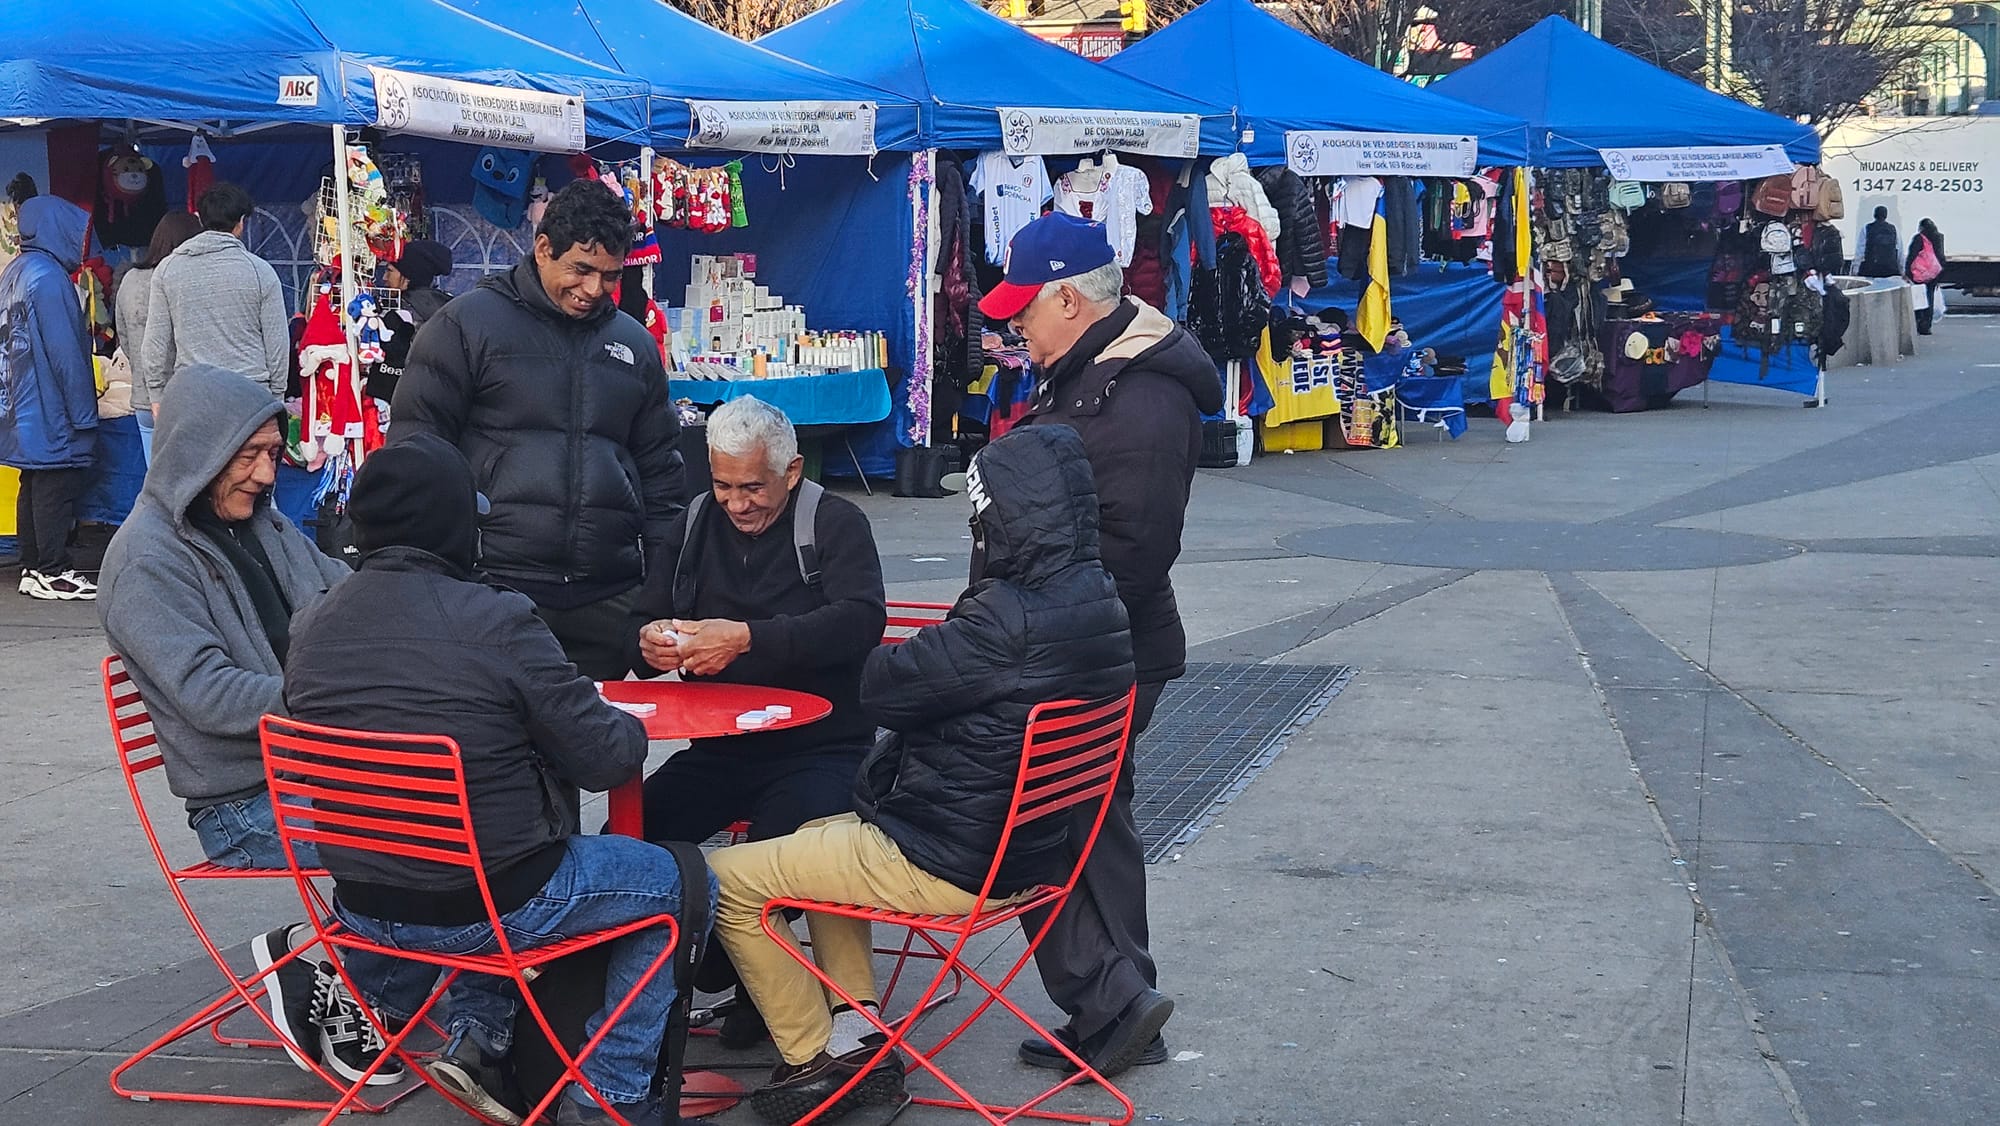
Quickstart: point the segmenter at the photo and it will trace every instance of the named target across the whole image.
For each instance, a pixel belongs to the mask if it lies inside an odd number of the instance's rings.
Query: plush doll
[[[204,134],[197,133],[191,139],[188,154],[182,158],[182,165],[187,171],[187,206],[190,213],[195,212],[200,196],[214,184],[214,155]]]
[[[106,247],[126,246],[141,247],[149,243],[153,229],[166,212],[164,181],[157,164],[132,147],[105,149],[100,156],[101,172],[95,219],[97,238]]]

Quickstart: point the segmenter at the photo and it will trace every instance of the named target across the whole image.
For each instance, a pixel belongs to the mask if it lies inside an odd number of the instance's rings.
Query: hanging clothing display
[[[1002,152],[986,152],[977,159],[970,181],[971,188],[982,195],[986,262],[995,266],[1004,266],[1007,249],[1016,233],[1041,214],[1043,208],[1054,196],[1045,161],[1040,156],[1012,157]]]
[[[1219,239],[1224,232],[1237,234],[1244,239],[1246,248],[1257,268],[1257,273],[1266,296],[1275,296],[1283,286],[1283,279],[1275,248],[1265,235],[1264,230],[1242,207],[1229,206],[1210,209],[1213,228]]]
[[[1263,230],[1267,238],[1274,246],[1283,233],[1283,219],[1248,166],[1247,157],[1239,153],[1215,160],[1210,166],[1206,181],[1211,208],[1234,206],[1244,209]]]
[[[1103,224],[1120,268],[1130,265],[1136,243],[1138,214],[1151,214],[1152,202],[1149,185],[1143,172],[1121,164],[1114,154],[1106,154],[1101,163],[1085,160],[1073,171],[1058,177],[1053,192],[1056,209],[1070,215]]]
[[[1344,227],[1351,226],[1370,227],[1383,194],[1383,182],[1379,178],[1364,176],[1337,177],[1332,181],[1330,192],[1332,222]]]
[[[1276,246],[1282,270],[1287,278],[1304,277],[1312,288],[1324,287],[1328,282],[1326,245],[1323,231],[1319,226],[1311,191],[1301,177],[1281,165],[1257,169],[1254,174],[1280,218],[1282,232]]]

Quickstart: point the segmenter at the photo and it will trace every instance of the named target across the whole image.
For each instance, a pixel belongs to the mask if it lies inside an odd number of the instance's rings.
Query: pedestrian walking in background
[[[1900,241],[1899,233],[1894,225],[1888,221],[1888,208],[1879,205],[1874,212],[1874,220],[1865,227],[1863,238],[1862,257],[1858,272],[1863,277],[1895,277],[1900,275],[1897,257]]]
[[[176,248],[202,233],[201,221],[193,214],[172,210],[157,223],[146,250],[121,272],[115,288],[114,311],[117,344],[133,371],[131,404],[139,429],[144,457],[149,466],[152,460],[157,401],[148,380],[140,376],[137,365],[144,340],[151,292],[151,283],[155,270]]]
[[[1911,284],[1924,287],[1925,303],[1915,311],[1918,335],[1931,335],[1939,302],[1939,281],[1946,262],[1943,236],[1932,219],[1925,218],[1920,221],[1919,232],[1911,241],[1906,257],[1904,274]]]
[[[204,228],[156,266],[152,277],[144,343],[134,361],[135,382],[147,381],[149,401],[157,403],[167,381],[193,363],[203,363],[259,378],[275,398],[284,398],[294,353],[285,302],[275,269],[245,246],[242,235],[255,202],[242,187],[220,182],[198,197],[197,213]]]
[[[19,593],[43,600],[93,600],[96,594],[95,582],[74,570],[68,544],[96,451],[97,395],[88,332],[80,300],[72,279],[87,254],[90,217],[82,208],[53,196],[36,196],[21,204],[19,218],[21,253],[0,274],[0,463],[20,470],[16,530],[22,567]]]

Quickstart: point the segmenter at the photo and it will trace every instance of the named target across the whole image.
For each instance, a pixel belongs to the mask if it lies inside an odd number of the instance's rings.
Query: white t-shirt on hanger
[[[1375,177],[1350,176],[1335,179],[1331,196],[1331,218],[1343,226],[1353,225],[1370,226],[1384,189],[1381,181]]]
[[[985,254],[990,265],[1004,265],[1008,245],[1017,233],[1041,214],[1041,209],[1053,196],[1045,163],[1040,156],[1028,156],[1017,159],[1001,152],[989,152],[981,155],[974,168],[970,185],[984,197]]]
[[[1081,167],[1058,178],[1054,189],[1055,207],[1064,213],[1104,224],[1119,267],[1131,265],[1136,245],[1137,215],[1153,213],[1151,190],[1146,175],[1138,169],[1119,164],[1115,155],[1107,154],[1101,164]]]

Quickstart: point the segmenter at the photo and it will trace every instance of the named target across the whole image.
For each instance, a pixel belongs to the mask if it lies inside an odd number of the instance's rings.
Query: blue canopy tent
[[[373,125],[379,120],[373,66],[496,86],[583,97],[587,135],[598,140],[642,141],[646,135],[648,84],[561,51],[435,0],[209,0],[195,4],[142,3],[128,0],[79,6],[57,0],[12,0],[0,7],[0,40],[8,46],[0,67],[0,116],[17,119],[127,120],[178,129],[204,128],[219,137],[284,125]]]
[[[1600,150],[1607,148],[1782,145],[1795,163],[1817,163],[1821,151],[1814,128],[1745,104],[1674,75],[1597,38],[1560,16],[1549,16],[1512,41],[1429,87],[1435,92],[1481,108],[1522,118],[1529,126],[1528,163],[1535,167],[1597,167],[1603,163]]]
[[[1087,151],[1071,145],[1043,147],[1019,131],[1009,146],[1000,111],[1020,108],[1186,115],[1199,118],[1199,151],[1212,155],[1235,151],[1234,127],[1230,111],[1118,73],[1032,35],[965,0],[839,0],[831,6],[761,38],[757,43],[802,62],[913,98],[927,109],[922,132],[923,147],[1034,152],[1049,155]]]
[[[529,30],[539,41],[645,81],[652,85],[651,144],[660,149],[680,149],[697,135],[691,102],[756,100],[769,102],[868,103],[875,105],[873,149],[910,151],[918,148],[919,114],[913,99],[837,76],[735,38],[661,2],[630,0],[448,0],[453,6],[506,27]]]
[[[1745,104],[1671,74],[1592,35],[1560,16],[1549,16],[1507,44],[1433,85],[1433,91],[1477,106],[1522,117],[1529,123],[1529,164],[1543,168],[1603,167],[1603,150],[1627,148],[1678,149],[1781,145],[1790,161],[1809,165],[1820,160],[1820,141],[1813,127]],[[1683,263],[1627,261],[1627,273],[1662,287],[1653,293],[1668,307],[1700,307],[1705,289],[1705,266],[1699,281]],[[1813,383],[1795,379],[1788,385],[1773,382],[1755,366],[1724,360],[1711,369],[1712,380],[1777,386],[1814,395]],[[1801,358],[1805,346],[1795,344],[1783,360],[1788,369],[1812,366]]]
[[[1262,10],[1251,0],[1210,0],[1103,62],[1102,67],[1142,80],[1168,86],[1201,100],[1235,109],[1241,133],[1241,149],[1255,166],[1285,163],[1288,131],[1329,130],[1408,134],[1472,135],[1478,138],[1478,162],[1483,166],[1518,165],[1527,159],[1526,124],[1521,119],[1444,98],[1349,57]]]

